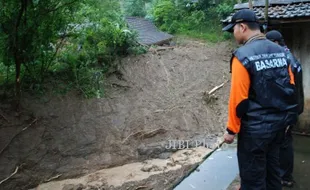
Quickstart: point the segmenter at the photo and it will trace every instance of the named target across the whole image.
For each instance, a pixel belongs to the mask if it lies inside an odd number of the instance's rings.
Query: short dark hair
[[[284,39],[280,39],[282,40],[273,40],[273,42],[279,42],[277,43],[281,46],[286,46]]]
[[[275,30],[272,30],[266,33],[266,38],[270,40],[270,41],[277,42],[279,42],[277,43],[281,46],[285,46],[285,42],[283,37],[281,33],[279,31]]]
[[[260,24],[256,22],[244,22],[244,24],[246,24],[249,28],[251,30],[260,30]]]

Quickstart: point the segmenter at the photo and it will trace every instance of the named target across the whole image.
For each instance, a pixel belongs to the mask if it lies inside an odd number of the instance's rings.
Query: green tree
[[[233,6],[227,3],[223,3],[219,4],[216,8],[216,12],[218,13],[219,18],[223,19],[224,18],[230,15],[233,11]]]
[[[177,7],[176,6],[173,1],[169,0],[159,0],[154,4],[153,13],[153,14],[155,22],[162,30],[167,31],[171,33],[175,33],[178,27],[178,25],[177,21],[179,21],[183,11]]]
[[[69,23],[73,20],[73,14],[79,6],[81,0],[1,0],[0,21],[1,25],[0,34],[0,52],[2,61],[6,66],[15,65],[15,71],[16,75],[15,84],[15,90],[18,106],[21,93],[21,70],[24,65],[29,75],[33,72],[38,72],[38,68],[41,75],[41,80],[44,79],[44,73],[48,68],[59,50],[65,36],[61,36],[60,33],[66,31]]]
[[[59,61],[65,68],[70,81],[78,91],[82,93],[86,98],[101,97],[103,93],[102,83],[105,75],[109,72],[118,73],[120,69],[121,57],[133,51],[139,51],[139,48],[136,48],[137,43],[135,34],[128,29],[125,21],[120,9],[120,4],[118,1],[108,0],[90,0],[83,3],[80,10],[76,14],[74,22],[76,27],[72,30],[71,37],[67,39],[67,44],[64,49],[67,50],[61,52],[59,56]]]

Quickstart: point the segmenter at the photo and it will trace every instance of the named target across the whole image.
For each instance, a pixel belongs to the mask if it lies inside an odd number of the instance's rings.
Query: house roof
[[[269,3],[268,12],[268,19],[274,20],[279,19],[294,19],[310,17],[310,1],[306,2],[305,1],[301,2],[300,0],[274,0]],[[258,1],[253,1],[253,10],[261,21],[264,19],[265,4],[260,0]],[[236,4],[234,7],[235,11],[242,9],[248,8],[248,3],[243,3],[245,4]],[[231,15],[221,21],[224,23],[230,22],[233,12]]]
[[[168,41],[173,38],[173,36],[167,33],[159,31],[155,25],[150,21],[146,19],[137,17],[127,17],[126,20],[128,24],[130,29],[136,30],[138,33],[138,41],[140,44],[149,45],[155,44],[158,45],[162,44]]]
[[[305,3],[310,2],[310,0],[269,0],[269,6],[284,5],[296,4],[301,3]],[[264,7],[265,5],[265,0],[254,0],[252,1],[253,7]],[[247,8],[249,7],[249,3],[242,3],[240,4],[235,4],[234,8],[235,10]]]

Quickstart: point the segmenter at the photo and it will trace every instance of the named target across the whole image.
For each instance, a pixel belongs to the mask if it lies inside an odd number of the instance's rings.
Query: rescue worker
[[[280,147],[284,139],[286,127],[296,123],[297,119],[297,106],[295,94],[294,77],[290,66],[290,61],[286,56],[284,48],[266,39],[264,35],[260,32],[260,26],[257,17],[253,11],[248,9],[244,9],[234,13],[230,23],[222,30],[233,33],[237,43],[243,45],[234,52],[231,59],[231,87],[230,92],[227,128],[227,132],[224,136],[225,143],[233,143],[236,134],[238,134],[238,141],[237,152],[241,183],[240,190],[282,190],[280,174],[279,153]]]
[[[266,33],[266,38],[276,43],[285,48],[288,58],[291,59],[292,63],[292,71],[294,74],[298,106],[298,114],[302,114],[304,107],[304,96],[302,78],[302,69],[301,65],[298,61],[293,55],[290,51],[285,44],[282,34],[279,31],[273,30]],[[285,186],[292,187],[294,183],[293,176],[292,176],[294,165],[294,159],[293,142],[292,133],[291,131],[293,126],[290,126],[287,131],[285,136],[285,140],[282,145],[280,149],[280,163],[281,171],[282,185]]]

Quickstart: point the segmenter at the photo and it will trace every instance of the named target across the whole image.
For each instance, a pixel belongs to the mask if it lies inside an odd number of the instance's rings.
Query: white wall
[[[310,131],[310,24],[308,23],[306,24],[299,24],[290,29],[289,33],[293,36],[289,36],[290,39],[291,37],[291,47],[290,47],[293,53],[298,59],[301,62],[303,71],[303,83],[304,89],[305,103],[304,112],[300,117],[300,128],[307,131]]]

